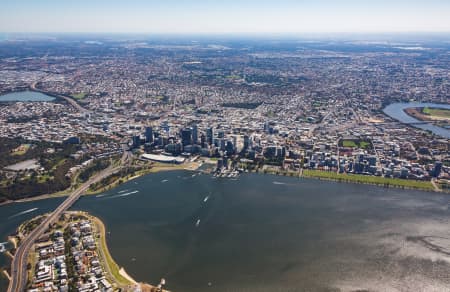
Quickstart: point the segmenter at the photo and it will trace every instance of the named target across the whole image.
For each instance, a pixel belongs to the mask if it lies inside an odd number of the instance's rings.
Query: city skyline
[[[83,1],[72,2],[48,0],[38,2],[28,0],[17,2],[5,3],[1,5],[0,20],[1,31],[6,33],[17,32],[82,32],[105,33],[156,33],[197,34],[284,33],[341,33],[428,32],[450,32],[450,3],[438,0],[426,1],[415,0],[411,1],[360,1],[348,0],[336,2],[327,0],[313,1],[299,1],[285,0],[277,1],[267,0],[259,1],[251,0],[239,1],[235,0],[222,3],[215,1],[185,1],[173,0],[161,2],[136,0],[130,1]]]
[[[450,121],[450,0],[229,0],[126,0],[19,0],[0,3],[0,231],[0,291],[15,292],[75,291],[88,292],[182,291],[187,292],[234,291],[449,291]]]

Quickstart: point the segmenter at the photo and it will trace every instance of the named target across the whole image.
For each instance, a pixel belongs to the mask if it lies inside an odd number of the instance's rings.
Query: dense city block
[[[143,159],[167,163],[181,163],[196,160],[215,164],[215,172],[231,175],[236,171],[253,171],[361,182],[436,190],[448,189],[450,167],[449,137],[400,122],[383,112],[384,107],[397,102],[416,102],[449,105],[450,84],[447,65],[449,61],[448,43],[439,39],[416,41],[385,42],[329,40],[242,40],[238,38],[226,40],[140,39],[123,41],[119,36],[110,38],[88,36],[84,38],[16,39],[2,42],[0,48],[0,92],[5,93],[29,90],[43,93],[55,99],[50,101],[33,102],[0,102],[0,136],[4,139],[20,139],[24,142],[9,151],[6,156],[36,159],[23,154],[41,147],[43,142],[52,143],[44,153],[64,151],[68,157],[63,169],[60,164],[56,174],[43,164],[41,152],[37,154],[40,158],[29,167],[13,166],[22,159],[4,159],[12,164],[2,164],[0,190],[7,188],[10,180],[24,181],[24,174],[43,181],[74,175],[74,167],[82,168],[91,161],[120,154],[126,149]],[[449,132],[450,110],[424,107],[407,111],[412,115]],[[68,181],[56,190],[61,190],[70,185]],[[41,191],[29,195],[46,193]]]

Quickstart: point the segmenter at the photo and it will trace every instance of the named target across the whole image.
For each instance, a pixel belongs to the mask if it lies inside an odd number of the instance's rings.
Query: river
[[[437,135],[450,139],[450,130],[440,127],[434,125],[429,123],[424,123],[407,114],[404,109],[413,108],[421,108],[428,107],[435,108],[450,109],[450,104],[421,103],[417,102],[411,102],[409,103],[394,103],[387,106],[383,111],[387,115],[403,123],[409,124],[414,123],[422,123],[420,124],[412,124],[412,126],[422,129],[430,131]]]
[[[214,178],[185,171],[175,171],[153,174],[139,178],[97,196],[83,197],[72,209],[88,211],[103,220],[109,232],[107,239],[113,257],[135,280],[156,283],[163,277],[167,280],[167,288],[173,291],[191,292],[214,291],[352,291],[356,290],[393,291],[446,291],[450,285],[450,228],[449,196],[419,191],[388,189],[372,186],[253,174],[245,174],[236,180]],[[55,199],[0,206],[0,241],[24,220],[55,207],[62,199]]]

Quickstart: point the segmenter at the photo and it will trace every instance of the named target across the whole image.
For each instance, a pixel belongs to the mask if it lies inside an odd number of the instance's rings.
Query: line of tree
[[[107,168],[111,164],[109,159],[101,159],[97,160],[94,160],[94,162],[86,168],[80,173],[78,178],[81,182],[85,182],[95,173]]]

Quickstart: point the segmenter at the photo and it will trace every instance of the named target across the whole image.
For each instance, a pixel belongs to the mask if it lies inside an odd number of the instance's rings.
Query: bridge
[[[11,278],[7,292],[21,292],[26,290],[27,280],[27,261],[30,250],[37,239],[41,237],[48,228],[52,224],[81,197],[81,195],[87,191],[91,184],[98,182],[107,177],[120,170],[123,166],[119,166],[115,167],[110,167],[96,174],[69,195],[65,201],[60,205],[37,227],[26,236],[18,246],[11,264]],[[122,163],[129,161],[130,154],[125,150],[122,159]]]

